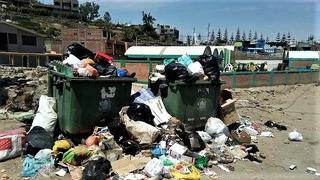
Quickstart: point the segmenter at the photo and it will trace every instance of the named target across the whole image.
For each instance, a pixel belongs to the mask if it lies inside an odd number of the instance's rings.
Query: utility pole
[[[196,41],[195,26],[193,29],[193,38],[192,45],[195,45]]]
[[[135,38],[136,45],[137,47],[137,34]]]
[[[207,40],[207,46],[209,43],[209,39],[210,33],[209,29],[210,31],[210,23],[208,23],[208,28],[207,29],[208,33]]]

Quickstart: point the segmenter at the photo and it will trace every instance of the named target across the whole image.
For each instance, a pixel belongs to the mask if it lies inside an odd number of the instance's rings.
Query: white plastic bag
[[[303,137],[301,133],[297,132],[297,131],[295,128],[294,131],[289,133],[288,138],[290,141],[302,141],[303,139]]]
[[[218,134],[224,132],[227,127],[226,126],[220,119],[211,117],[207,120],[207,122],[205,126],[205,132],[207,132],[211,137],[215,137]]]
[[[210,141],[212,138],[207,132],[201,131],[196,131],[204,142],[206,143]]]
[[[35,159],[40,159],[48,161],[51,161],[52,159],[52,152],[54,152],[50,149],[43,149],[41,150],[35,155]]]
[[[221,144],[225,144],[227,142],[228,138],[229,137],[224,134],[225,133],[220,133],[218,134],[217,134],[214,140],[216,143]]]
[[[134,121],[130,119],[126,113],[128,108],[128,106],[124,107],[123,107],[119,114],[120,116],[121,122],[123,122],[126,127],[127,131],[135,137],[136,141],[137,141],[141,144],[149,144],[149,145],[153,143],[160,133],[160,130],[153,126],[146,123],[142,121]]]
[[[145,101],[144,104],[148,105],[151,111],[153,116],[154,116],[154,122],[156,126],[162,123],[164,123],[168,122],[171,117],[172,117],[167,111],[160,96],[154,98],[147,100],[149,101]]]
[[[31,129],[36,126],[39,126],[45,129],[48,133],[53,134],[54,129],[56,124],[57,118],[57,114],[54,110],[54,107],[56,102],[55,98],[46,96],[47,95],[41,95],[39,102],[39,107],[35,117],[33,121]]]
[[[144,171],[145,174],[149,177],[156,177],[160,175],[161,175],[163,167],[163,165],[161,161],[162,160],[156,159],[158,158],[154,158],[148,162],[145,167],[143,171]]]
[[[64,60],[63,63],[64,64],[76,65],[80,65],[81,63],[81,61],[75,56],[71,54],[69,54],[69,57]]]
[[[187,69],[190,74],[195,75],[203,75],[204,73],[204,71],[202,65],[197,61],[195,62],[194,62],[188,65]]]

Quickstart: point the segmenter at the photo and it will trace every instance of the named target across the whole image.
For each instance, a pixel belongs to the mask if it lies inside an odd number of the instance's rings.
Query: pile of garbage
[[[47,94],[47,68],[41,67],[34,68],[16,67],[0,66],[0,107],[9,111],[16,112],[20,111],[24,111],[24,112],[37,109],[39,99],[41,94]]]
[[[193,61],[190,56],[184,55],[176,59],[165,59],[162,65],[156,65],[156,72],[152,73],[149,78],[152,84],[156,84],[158,86],[163,86],[164,82],[172,82],[177,81],[190,82],[194,82],[198,80],[205,80],[218,81],[220,77],[220,73],[218,61],[217,57],[210,55],[205,55],[199,56],[197,60]]]
[[[235,122],[225,122],[220,119],[212,117],[208,119],[202,130],[186,131],[180,120],[167,113],[159,96],[154,96],[150,89],[142,89],[131,96],[131,102],[129,106],[123,107],[119,113],[120,119],[118,123],[114,123],[104,127],[96,127],[89,137],[76,137],[61,133],[57,134],[56,126],[57,114],[54,109],[56,102],[55,98],[42,95],[39,102],[39,108],[33,120],[30,130],[18,129],[0,133],[0,141],[7,140],[12,141],[11,145],[16,147],[0,151],[0,161],[15,157],[25,153],[21,177],[50,176],[65,176],[68,172],[73,179],[104,179],[112,177],[117,177],[127,179],[166,178],[187,179],[198,179],[202,176],[217,176],[212,167],[216,166],[227,172],[234,171],[232,163],[238,160],[249,160],[260,164],[266,156],[261,152],[254,142],[261,132],[261,124],[253,123],[247,118],[241,117]],[[283,129],[283,126],[268,122],[268,127],[274,126]],[[230,119],[229,112],[224,112],[226,117]],[[230,99],[222,103],[231,103]]]
[[[105,53],[97,51],[96,53],[91,52],[90,50],[77,43],[73,43],[67,47],[67,51],[65,55],[66,57],[62,63],[68,66],[72,69],[74,76],[89,77],[95,78],[100,77],[134,77],[136,73],[129,73],[126,68],[116,68],[113,62],[113,58]]]

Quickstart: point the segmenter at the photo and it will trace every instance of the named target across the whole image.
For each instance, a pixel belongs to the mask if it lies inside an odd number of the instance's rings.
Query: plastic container
[[[59,126],[63,132],[71,134],[77,134],[90,133],[96,125],[105,125],[119,115],[119,113],[122,107],[128,105],[131,92],[132,83],[137,80],[134,78],[123,77],[119,78],[107,78],[99,77],[94,79],[87,77],[70,77],[65,73],[61,73],[50,69],[49,74],[48,96],[55,97],[57,101],[57,110]]]

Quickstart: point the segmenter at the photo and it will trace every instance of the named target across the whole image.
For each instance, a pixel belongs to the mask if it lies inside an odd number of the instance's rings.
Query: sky
[[[241,32],[246,31],[247,37],[250,30],[253,32],[257,31],[259,38],[261,33],[264,37],[268,36],[270,40],[274,39],[279,31],[281,34],[290,32],[296,40],[305,40],[310,34],[315,35],[316,39],[320,39],[320,0],[227,0],[229,1],[221,0],[90,0],[99,4],[101,17],[105,11],[109,11],[113,23],[122,23],[137,24],[142,23],[142,11],[150,12],[152,16],[156,18],[155,24],[167,24],[177,28],[179,30],[182,37],[193,34],[193,28],[203,36],[208,36],[208,24],[210,24],[210,31],[214,30],[216,33],[220,27],[222,33],[227,27],[229,38],[232,32],[235,35],[238,26]],[[42,2],[53,3],[49,0],[42,0]],[[82,3],[87,1],[79,0]]]

